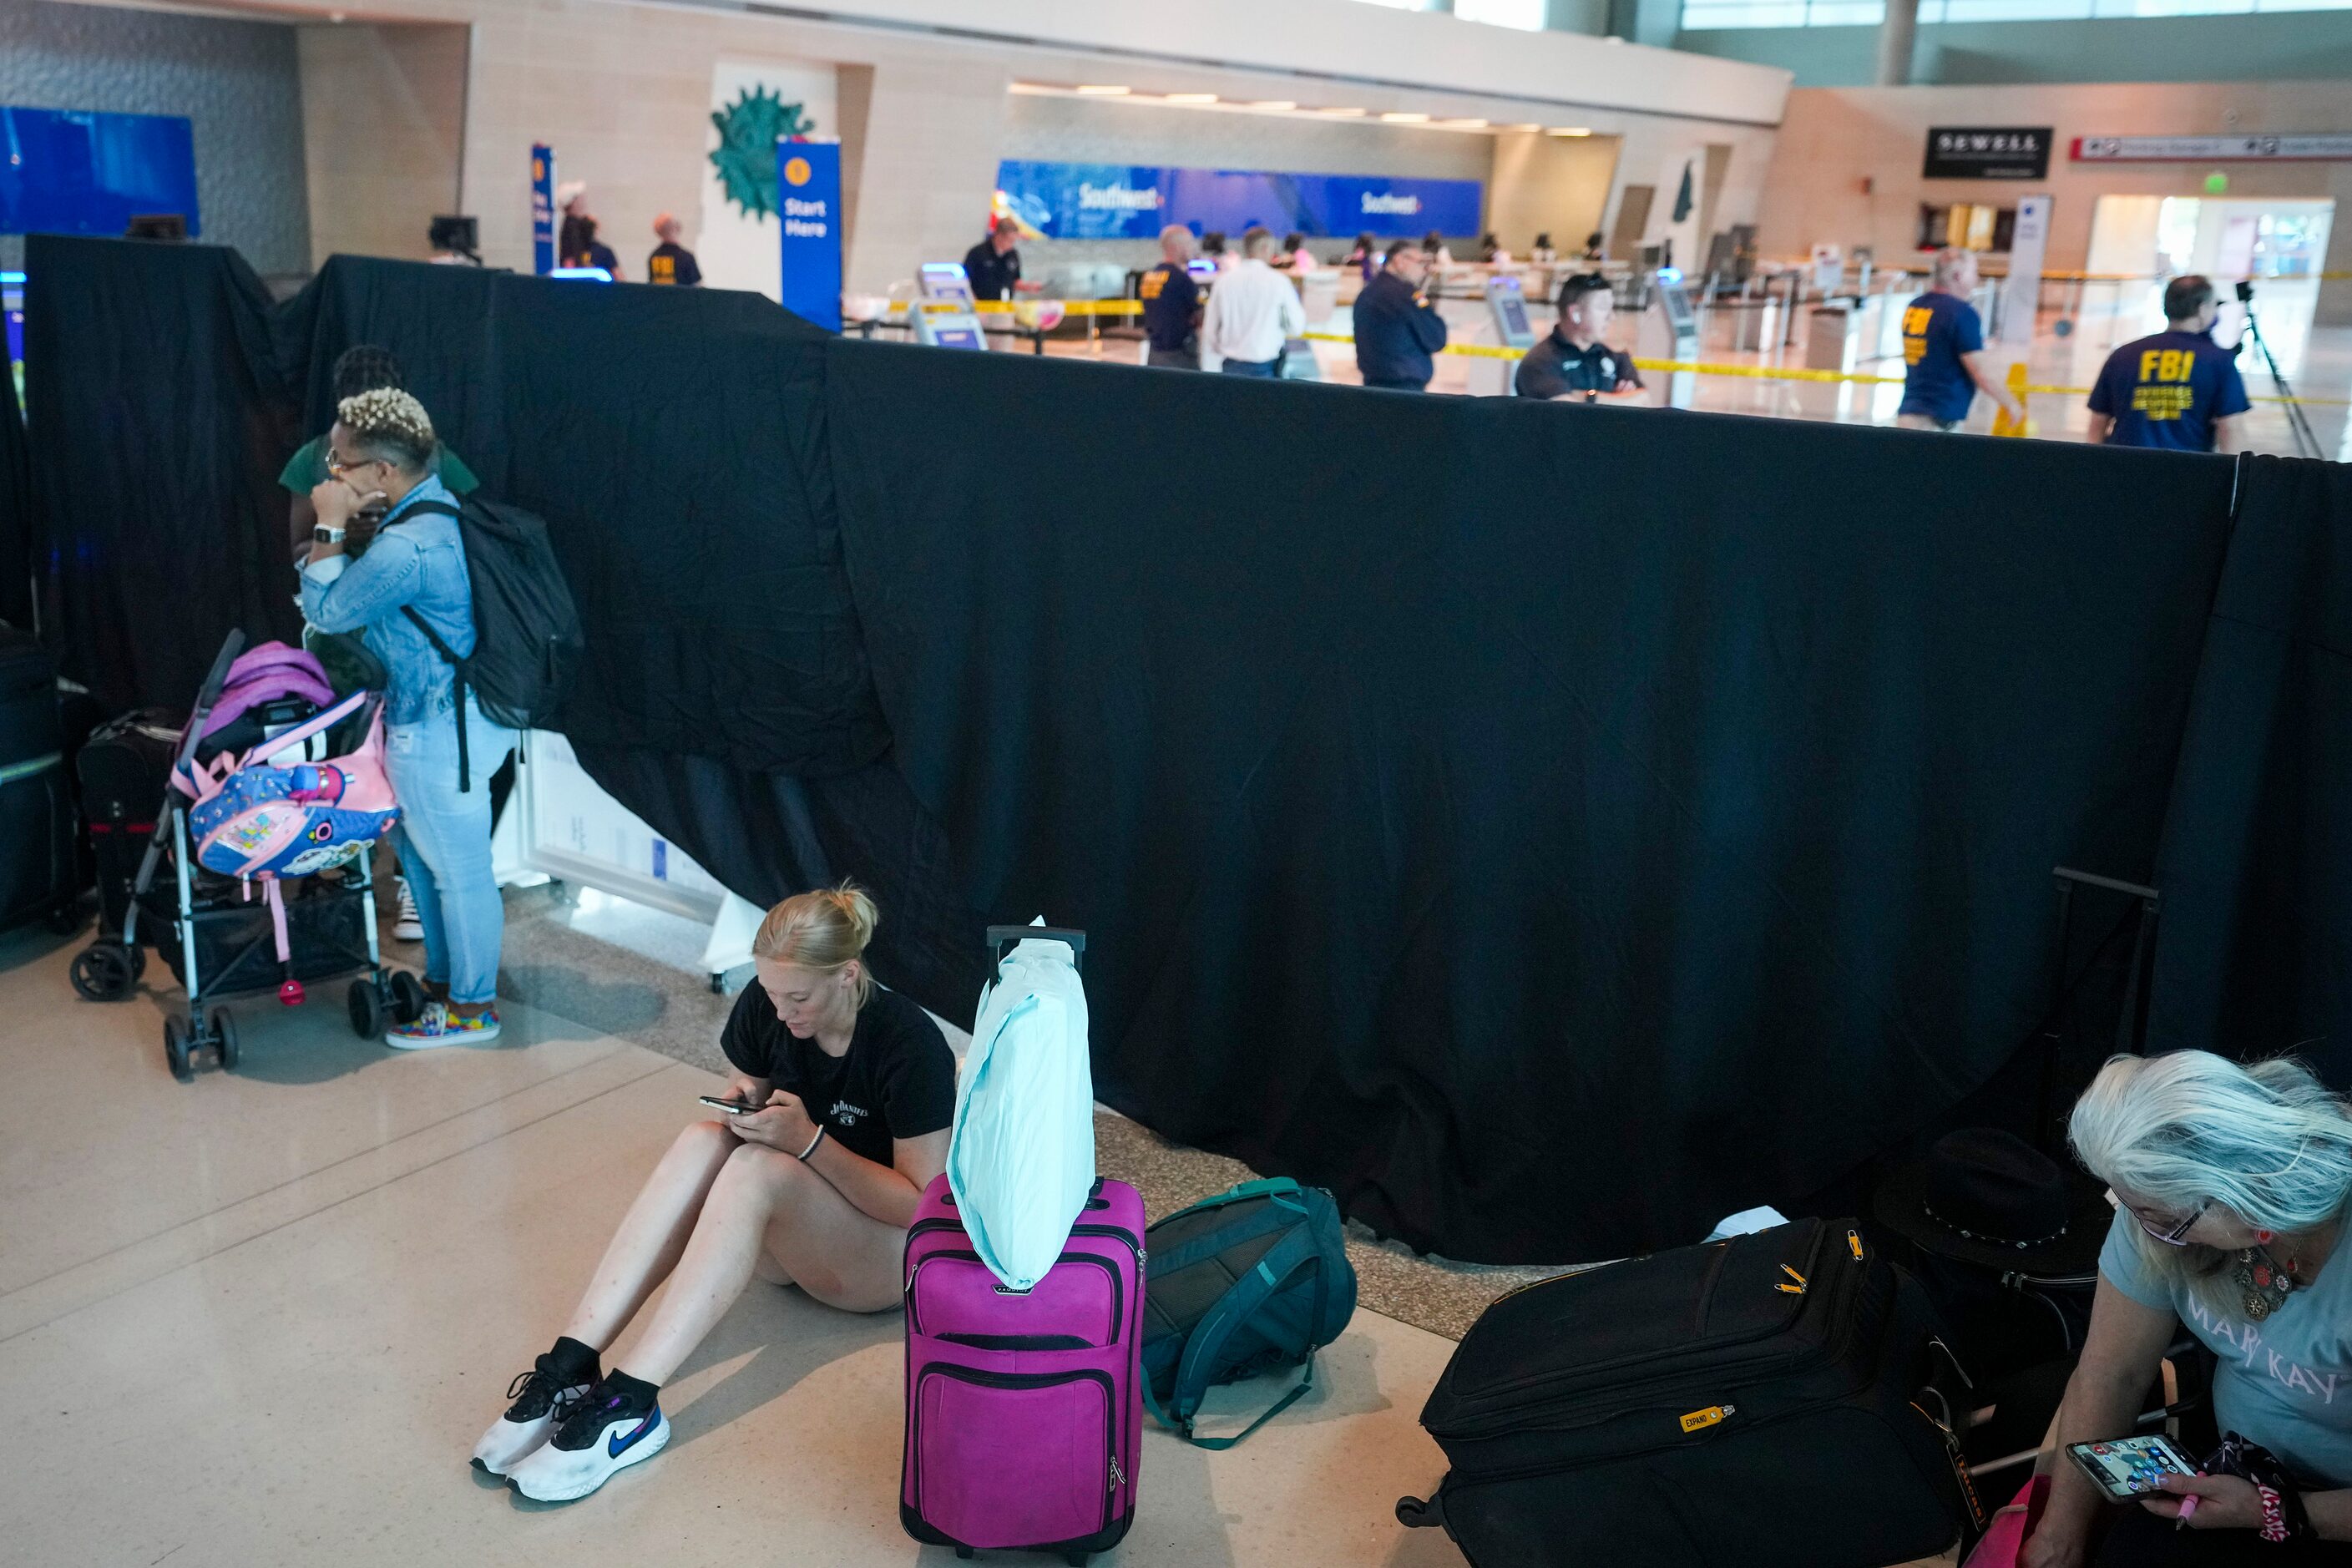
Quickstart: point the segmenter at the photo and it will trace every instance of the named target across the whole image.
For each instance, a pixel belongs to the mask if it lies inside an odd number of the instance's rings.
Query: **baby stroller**
[[[380,1034],[388,1016],[407,1022],[421,1014],[425,997],[414,974],[385,972],[378,947],[370,864],[374,845],[399,817],[382,764],[378,695],[362,689],[337,701],[315,658],[274,642],[238,656],[243,634],[231,632],[175,744],[153,832],[124,903],[120,942],[104,935],[74,961],[72,983],[89,1000],[127,997],[144,966],[141,917],[153,929],[159,952],[188,992],[187,1016],[166,1017],[164,1049],[174,1077],[193,1080],[192,1052],[211,1047],[225,1069],[238,1065],[235,1020],[213,997],[272,990],[289,1006],[305,999],[304,982],[360,970],[348,995],[352,1028],[365,1038]],[[339,731],[363,737],[341,755],[330,755],[329,737]],[[172,893],[156,888],[166,854],[171,859]]]

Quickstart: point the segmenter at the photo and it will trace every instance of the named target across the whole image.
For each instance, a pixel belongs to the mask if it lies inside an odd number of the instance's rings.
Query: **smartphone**
[[[763,1106],[731,1100],[719,1097],[706,1095],[698,1097],[700,1103],[734,1115],[749,1114],[762,1110]]]
[[[2159,1492],[2165,1474],[2195,1475],[2198,1468],[2163,1435],[2149,1435],[2109,1441],[2068,1445],[2067,1452],[2108,1500],[2120,1503]]]

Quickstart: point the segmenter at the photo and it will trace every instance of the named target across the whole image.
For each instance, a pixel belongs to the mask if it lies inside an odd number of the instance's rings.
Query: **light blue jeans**
[[[484,718],[467,700],[470,791],[459,791],[457,727],[446,709],[412,724],[386,727],[386,768],[403,814],[393,841],[416,906],[425,947],[426,981],[447,985],[450,1000],[465,1005],[494,1001],[502,940],[503,910],[492,867],[489,779],[517,742],[516,733]]]

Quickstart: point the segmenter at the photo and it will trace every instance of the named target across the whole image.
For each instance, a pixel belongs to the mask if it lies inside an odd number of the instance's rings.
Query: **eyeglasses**
[[[335,454],[331,450],[325,458],[325,468],[331,478],[341,479],[352,469],[368,465],[373,460],[358,458],[347,459]]]
[[[2135,1215],[2144,1231],[2154,1239],[2168,1246],[2182,1247],[2187,1245],[2187,1235],[2211,1205],[2212,1200],[2209,1198],[2201,1202],[2196,1209],[2168,1230],[2160,1230],[2143,1216]]]

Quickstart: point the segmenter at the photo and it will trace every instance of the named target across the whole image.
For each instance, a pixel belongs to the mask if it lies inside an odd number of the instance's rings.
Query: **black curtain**
[[[2339,1086],[2352,1079],[2352,471],[2338,464],[2257,457],[2246,460],[2237,530],[2206,636],[2189,734],[2156,880],[2165,898],[2150,1029],[2155,1047],[2202,1047],[2255,1056],[2299,1051]]]
[[[26,238],[26,395],[42,591],[65,674],[87,686],[109,711],[146,704],[186,709],[228,629],[240,626],[253,640],[299,637],[289,558],[287,500],[275,478],[299,437],[297,400],[271,350],[269,295],[258,279],[233,250],[37,235]]]
[[[970,1016],[987,920],[1085,924],[1100,1093],[1163,1132],[1333,1186],[1352,1212],[1421,1246],[1493,1261],[1602,1256],[1684,1240],[1730,1207],[1820,1191],[1964,1104],[2027,1037],[2045,1002],[2056,864],[2164,886],[2158,1037],[2224,1048],[2342,1037],[2347,843],[2333,819],[2346,765],[2344,492],[2338,469],[1771,421],[1394,395],[833,341],[751,296],[588,286],[344,258],[275,311],[233,255],[204,248],[37,239],[30,261],[35,543],[69,666],[113,701],[183,702],[225,626],[292,635],[280,464],[323,423],[331,359],[355,341],[393,347],[446,437],[498,496],[547,515],[589,625],[590,667],[561,725],[604,787],[750,899],[855,876],[880,895],[882,977],[951,1018]]]
[[[34,624],[32,585],[34,521],[30,465],[13,373],[5,354],[0,354],[0,622],[29,631]]]
[[[2053,930],[2049,870],[2063,862],[2136,879],[2149,873],[2229,515],[2229,462],[1726,417],[1385,395],[844,342],[831,355],[829,425],[851,578],[899,771],[944,826],[962,888],[983,911],[1086,925],[1099,1093],[1170,1135],[1335,1186],[1351,1211],[1415,1244],[1486,1260],[1604,1256],[1696,1235],[1730,1207],[1811,1191],[1954,1103],[2011,1054],[2041,1015]],[[955,432],[899,461],[908,428]]]

